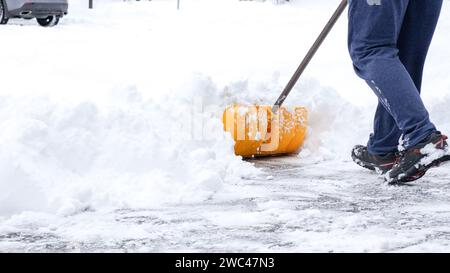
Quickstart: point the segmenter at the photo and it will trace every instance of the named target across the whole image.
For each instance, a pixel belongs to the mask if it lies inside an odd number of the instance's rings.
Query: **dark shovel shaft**
[[[343,0],[318,37],[315,42],[306,55],[296,71],[279,97],[271,110],[275,113],[277,113],[279,108],[283,103],[291,91],[306,68],[316,53],[319,48],[330,32],[343,12],[346,8],[348,0]]]

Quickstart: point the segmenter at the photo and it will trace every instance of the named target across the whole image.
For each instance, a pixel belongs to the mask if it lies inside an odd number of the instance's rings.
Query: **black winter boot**
[[[434,132],[420,143],[402,152],[401,160],[386,174],[385,180],[392,184],[409,182],[414,181],[422,177],[430,168],[438,166],[442,163],[450,160],[450,155],[447,142],[447,136],[443,135],[439,132]]]
[[[365,168],[375,171],[380,174],[384,174],[390,170],[391,170],[393,166],[397,163],[400,157],[399,153],[391,153],[382,156],[370,154],[366,146],[358,145],[353,148],[352,153],[352,158],[355,163]]]

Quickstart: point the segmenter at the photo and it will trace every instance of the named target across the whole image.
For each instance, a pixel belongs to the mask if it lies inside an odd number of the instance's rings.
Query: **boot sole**
[[[447,155],[434,161],[430,164],[421,166],[420,165],[418,169],[414,166],[409,169],[404,175],[403,174],[401,178],[397,177],[387,183],[393,185],[397,184],[401,184],[415,181],[421,178],[425,175],[428,170],[434,167],[438,167],[442,164],[447,162],[450,161],[450,155]]]

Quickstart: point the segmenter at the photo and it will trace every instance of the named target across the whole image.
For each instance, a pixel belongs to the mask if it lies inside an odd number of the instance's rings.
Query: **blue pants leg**
[[[439,16],[443,0],[431,0],[427,1],[419,0],[385,0],[379,1],[381,5],[376,5],[377,1],[357,0],[350,0],[349,17],[349,49],[354,65],[356,73],[366,81],[378,97],[379,102],[374,121],[374,132],[371,136],[368,145],[370,152],[376,154],[385,154],[397,150],[399,137],[403,134],[406,148],[416,144],[437,128],[430,122],[428,114],[419,95],[421,87],[423,68],[426,56]]]

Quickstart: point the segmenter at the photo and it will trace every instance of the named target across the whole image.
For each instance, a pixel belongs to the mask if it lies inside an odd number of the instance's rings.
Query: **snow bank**
[[[223,188],[225,182],[237,182],[241,176],[250,175],[254,172],[251,166],[233,155],[232,140],[224,134],[219,118],[210,118],[200,107],[195,113],[190,101],[168,97],[168,103],[163,104],[150,100],[143,100],[138,90],[131,87],[114,91],[102,100],[102,105],[90,100],[66,104],[53,102],[49,97],[0,97],[0,125],[2,131],[0,141],[0,213],[15,213],[23,210],[56,211],[64,214],[105,207],[120,207],[145,208],[165,203],[198,202],[206,199]],[[194,118],[203,121],[207,139],[195,130]],[[195,89],[207,90],[209,86],[207,79],[197,79]]]

